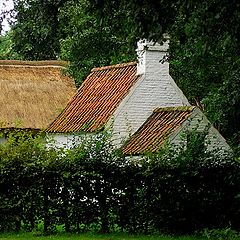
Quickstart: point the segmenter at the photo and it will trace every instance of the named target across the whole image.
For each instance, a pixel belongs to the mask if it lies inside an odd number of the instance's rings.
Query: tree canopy
[[[192,104],[199,106],[225,137],[232,140],[237,145],[240,141],[240,66],[240,3],[235,0],[203,0],[199,1],[185,0],[86,0],[82,1],[74,0],[14,0],[17,21],[12,28],[12,48],[21,58],[33,60],[62,58],[70,61],[70,71],[79,84],[87,73],[92,67],[117,63],[126,62],[135,59],[134,49],[137,39],[144,38],[161,41],[163,33],[168,33],[171,39],[169,60],[171,68],[171,73],[178,84]]]

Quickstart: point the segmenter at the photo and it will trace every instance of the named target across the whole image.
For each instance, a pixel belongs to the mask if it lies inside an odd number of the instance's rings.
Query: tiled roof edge
[[[166,111],[164,112],[169,111],[167,112],[176,111],[192,111],[197,107],[193,106],[179,106],[175,107],[159,107],[153,110],[155,111],[152,112],[159,112]]]
[[[106,66],[94,68],[90,71],[93,72],[105,70],[117,68],[120,68],[129,66],[133,66],[137,64],[137,62],[128,62],[130,63],[125,63],[113,65]]]

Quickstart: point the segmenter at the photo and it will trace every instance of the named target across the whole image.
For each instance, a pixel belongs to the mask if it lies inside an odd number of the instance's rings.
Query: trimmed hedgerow
[[[240,225],[240,203],[239,199],[240,187],[240,166],[233,156],[208,153],[203,147],[199,148],[199,141],[191,140],[187,146],[179,149],[167,147],[155,154],[147,154],[139,159],[124,156],[120,151],[113,148],[108,136],[104,133],[84,139],[81,144],[76,144],[73,148],[66,150],[47,147],[41,135],[34,135],[21,131],[8,134],[8,141],[0,146],[0,231],[25,230],[41,229],[45,232],[56,231],[59,226],[63,226],[66,232],[76,232],[94,230],[105,232],[114,231],[126,231],[134,233],[140,232],[167,231],[182,233],[187,233],[207,228],[230,228],[238,229]]]

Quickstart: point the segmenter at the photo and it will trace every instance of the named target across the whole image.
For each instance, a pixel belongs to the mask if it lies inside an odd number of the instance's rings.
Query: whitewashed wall
[[[81,143],[81,142],[80,138],[75,135],[71,134],[62,134],[58,133],[50,134],[48,132],[47,137],[47,143],[48,147],[61,148],[69,149],[73,147],[75,143],[76,144]]]
[[[5,137],[0,137],[0,144],[3,144],[7,141]]]
[[[207,149],[210,151],[218,150],[219,153],[223,153],[231,151],[230,147],[222,136],[210,123],[207,119],[206,117],[199,109],[195,108],[192,114],[187,121],[185,121],[179,129],[169,137],[169,142],[177,146],[181,144],[186,144],[186,138],[182,137],[187,133],[193,131],[202,132],[208,129],[208,133],[207,135],[205,144],[207,144]]]
[[[67,133],[56,133],[58,134],[52,133],[48,133],[46,142],[48,147],[59,148],[69,149],[72,148],[77,147],[82,144],[86,145],[85,146],[90,145],[94,146],[97,141],[102,141],[102,139],[108,139],[106,138],[105,137],[105,133],[96,133],[98,134],[90,133],[79,133],[75,134]]]

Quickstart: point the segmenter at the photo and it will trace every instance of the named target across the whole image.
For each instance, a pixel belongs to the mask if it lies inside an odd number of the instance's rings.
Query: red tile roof
[[[95,131],[101,128],[110,118],[121,101],[127,94],[134,83],[138,80],[139,76],[136,76],[136,63],[128,63],[126,64],[120,64],[106,67],[94,68],[78,90],[74,97],[70,100],[64,110],[46,130],[48,132],[59,132],[57,133],[75,132],[83,130],[89,132]]]
[[[165,108],[157,108],[141,127],[132,136],[123,148],[123,153],[130,155],[134,155],[141,154],[145,152],[155,152],[159,149],[161,145],[173,132],[177,130],[180,126],[191,114],[194,108],[195,107],[167,107]]]

